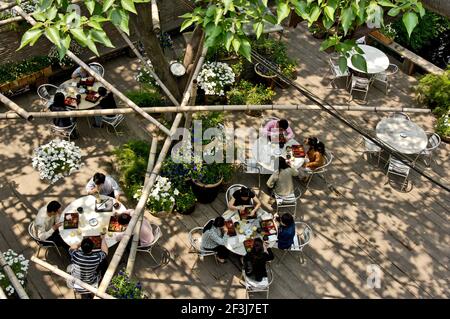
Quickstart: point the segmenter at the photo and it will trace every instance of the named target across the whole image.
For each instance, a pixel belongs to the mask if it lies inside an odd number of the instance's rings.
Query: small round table
[[[416,124],[409,120],[401,118],[384,118],[376,125],[376,134],[378,138],[395,149],[399,152],[405,154],[417,154],[426,148],[428,141],[427,136],[423,129]]]
[[[86,93],[80,93],[83,92],[82,88],[78,88],[77,85],[77,81],[73,79],[70,79],[61,84],[58,91],[63,93],[67,97],[71,97],[76,98],[76,95],[79,94],[81,95],[81,100],[79,104],[77,106],[76,110],[85,110],[93,108],[98,103],[93,103],[85,99],[87,95]],[[91,91],[97,91],[99,87],[103,85],[99,82],[95,82],[92,87]]]
[[[110,218],[115,212],[119,213],[126,211],[126,207],[122,204],[117,210],[113,208],[111,212],[96,212],[95,210],[96,196],[89,195],[77,199],[65,208],[60,218],[60,222],[64,222],[64,217],[66,213],[72,213],[77,212],[77,207],[83,207],[83,213],[79,215],[79,220],[78,229],[64,229],[62,224],[59,229],[59,231],[63,240],[69,245],[80,244],[84,236],[98,236],[102,232],[103,228],[108,228]],[[115,245],[117,243],[116,236],[122,232],[108,232],[105,238],[108,247]],[[104,195],[99,195],[102,200],[110,199],[115,202],[115,199]],[[96,226],[91,226],[89,222],[92,219],[96,219],[98,223]]]
[[[260,229],[262,219],[268,218],[274,218],[271,214],[261,209],[257,212],[257,218],[253,219],[248,219],[242,220],[239,215],[237,211],[228,210],[222,215],[225,220],[232,220],[234,224],[236,222],[240,223],[240,227],[244,230],[243,234],[239,233],[236,229],[236,235],[232,236],[224,235],[225,243],[225,247],[232,252],[236,254],[242,256],[246,256],[247,252],[244,245],[244,241],[249,238],[246,234],[246,232],[251,232],[254,226]],[[269,236],[269,247],[271,248],[276,247],[277,239],[277,234]],[[259,234],[255,232],[253,232],[257,235],[250,235],[249,237],[250,239],[261,238],[263,237]]]
[[[280,148],[278,143],[273,143],[268,140],[266,136],[262,136],[253,144],[252,148],[252,152],[253,156],[258,164],[265,170],[260,173],[265,174],[272,174],[276,169],[276,165],[275,161],[277,157],[282,157],[286,159],[287,154],[286,149],[287,146],[297,145],[301,145],[300,143],[293,139],[287,141],[282,149]],[[305,162],[306,158],[298,158],[292,157],[291,162],[292,167],[296,169],[300,169]]]
[[[380,50],[374,47],[366,45],[358,45],[359,49],[360,47],[364,53],[363,55],[366,61],[367,65],[367,72],[360,69],[354,66],[351,61],[351,57],[347,58],[347,63],[350,68],[360,73],[375,74],[385,71],[389,66],[389,60],[386,54]]]

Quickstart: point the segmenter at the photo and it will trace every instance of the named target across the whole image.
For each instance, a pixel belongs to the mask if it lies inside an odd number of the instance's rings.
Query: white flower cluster
[[[3,253],[6,263],[11,267],[20,283],[23,287],[25,278],[26,277],[29,265],[29,261],[25,259],[25,258],[21,253],[20,255],[13,251],[10,249]],[[2,288],[6,292],[9,297],[14,294],[15,290],[2,270],[0,268],[0,284]]]
[[[203,66],[197,78],[198,84],[205,92],[206,95],[216,95],[223,96],[225,93],[224,87],[227,85],[232,85],[235,81],[235,75],[233,71],[229,65],[225,63],[221,62],[206,62]]]
[[[197,163],[201,163],[203,160],[201,154],[199,154],[195,153],[192,144],[190,140],[186,140],[182,142],[181,142],[180,146],[176,145],[172,150],[171,155],[171,157],[174,163],[193,164]]]
[[[154,86],[159,86],[159,85],[155,79],[153,77],[150,72],[145,69],[139,69],[138,72],[135,77],[135,80],[140,83],[153,85]]]
[[[83,165],[81,162],[81,151],[79,147],[75,146],[74,142],[70,142],[63,140],[56,139],[35,149],[34,153],[35,155],[32,160],[32,166],[38,170],[40,174],[40,178],[49,180],[51,184],[54,183],[65,176],[67,176],[78,170]]]
[[[147,204],[151,206],[156,206],[160,208],[165,208],[167,209],[172,206],[175,202],[174,196],[180,195],[178,189],[172,187],[170,180],[166,177],[158,176],[152,189],[147,201]],[[142,188],[137,190],[133,197],[133,198],[137,199],[141,197],[142,193]]]

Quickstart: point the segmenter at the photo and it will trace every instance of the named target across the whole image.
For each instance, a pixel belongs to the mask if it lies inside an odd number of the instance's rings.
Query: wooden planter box
[[[11,87],[11,83],[13,82],[8,82],[0,84],[0,93],[5,93],[9,91]]]
[[[0,84],[0,92],[3,93],[10,91],[14,91],[19,90],[27,86],[33,85],[37,82],[42,82],[41,79],[46,79],[52,74],[52,70],[51,66],[48,67],[40,71],[27,75],[26,75],[11,82]]]
[[[393,39],[383,34],[379,31],[377,30],[373,30],[375,31],[370,32],[370,35],[377,39],[381,42],[387,45],[391,44],[393,41]]]

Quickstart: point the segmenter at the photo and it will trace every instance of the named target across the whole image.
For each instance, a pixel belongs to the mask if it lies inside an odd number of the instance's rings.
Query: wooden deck
[[[336,157],[328,173],[330,188],[319,178],[313,180],[308,191],[302,195],[297,216],[312,227],[314,236],[310,246],[305,249],[305,264],[300,264],[296,255],[289,255],[279,264],[280,251],[275,250],[276,259],[272,264],[274,281],[270,289],[270,298],[448,298],[450,294],[449,247],[450,239],[449,224],[450,198],[448,193],[414,173],[410,176],[411,184],[406,192],[400,192],[397,185],[386,184],[386,177],[382,165],[378,168],[375,161],[366,159],[361,152],[359,135],[323,111],[299,111],[295,112],[273,112],[264,115],[284,116],[290,120],[298,141],[308,136],[317,136]],[[38,173],[31,168],[31,156],[34,148],[51,139],[43,120],[33,124],[0,121],[0,161],[2,165],[0,176],[0,249],[4,251],[11,248],[29,257],[37,250],[27,233],[27,225],[33,220],[37,210],[51,200],[58,198],[65,206],[83,193],[85,183],[98,168],[111,172],[112,149],[138,134],[144,138],[137,123],[143,123],[131,116],[123,136],[117,137],[100,129],[89,129],[83,119],[80,139],[76,141],[84,153],[85,166],[79,172],[51,186],[40,181]],[[199,204],[192,215],[173,215],[163,220],[146,214],[149,219],[161,226],[163,237],[160,242],[164,250],[156,248],[156,255],[163,254],[167,263],[162,267],[153,270],[151,256],[139,255],[136,266],[136,274],[151,298],[245,298],[245,290],[239,282],[240,268],[238,257],[232,257],[228,263],[218,266],[211,257],[201,261],[192,269],[197,257],[189,252],[188,231],[194,227],[203,226],[207,220],[222,214],[226,207],[223,191],[210,206]],[[297,81],[331,103],[338,104],[347,103],[348,93],[327,86],[328,82],[321,79],[327,70],[325,54],[318,52],[319,42],[297,30],[286,33],[291,51],[300,63]],[[32,298],[73,298],[73,294],[60,278],[31,263],[27,288]],[[388,96],[373,88],[368,95],[369,105],[415,105],[411,88],[416,82],[415,78],[399,73]],[[112,62],[106,66],[108,78],[122,90],[134,85],[132,75],[137,66],[134,60],[124,58]],[[442,144],[436,153],[435,162],[426,172],[449,186],[449,144]],[[373,130],[377,122],[387,114],[367,112],[345,112],[346,116],[359,125]],[[262,119],[235,112],[227,115],[227,126],[242,127],[259,126]],[[377,264],[382,272],[381,289],[371,289],[366,286],[368,265]],[[277,103],[300,103],[303,99],[297,92],[286,90],[279,93]],[[63,269],[70,263],[68,257],[59,258],[55,252],[50,250],[45,259]],[[413,115],[412,120],[427,130],[432,130],[433,118],[429,115]],[[17,98],[18,104],[37,110],[36,96],[30,93]],[[255,175],[240,174],[232,181],[256,187],[257,179]],[[269,210],[267,192],[265,186],[266,175],[258,192],[265,209]]]

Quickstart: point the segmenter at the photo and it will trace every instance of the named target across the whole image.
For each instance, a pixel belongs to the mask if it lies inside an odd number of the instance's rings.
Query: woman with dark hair
[[[286,213],[281,216],[281,218],[277,217],[275,218],[279,221],[278,234],[278,248],[281,249],[288,249],[292,246],[295,234],[295,224],[294,219],[292,215],[288,213]]]
[[[252,276],[255,280],[259,282],[265,277],[267,277],[266,264],[269,261],[273,260],[274,256],[271,250],[266,243],[265,243],[259,238],[255,238],[253,245],[252,250],[245,255],[244,260],[244,269],[247,276]]]
[[[96,106],[97,109],[113,109],[117,108],[117,105],[112,92],[108,92],[105,87],[99,87],[98,90],[98,94],[102,97],[99,102]],[[94,117],[95,123],[93,126],[97,128],[101,127],[102,123],[102,116],[96,116]],[[111,118],[115,116],[113,115],[111,116],[106,116],[104,117],[109,117]]]
[[[142,221],[139,237],[139,246],[147,247],[148,246],[153,242],[154,238],[153,230],[152,229],[151,225],[148,220],[144,217]],[[128,225],[134,212],[134,210],[130,209],[118,215],[118,223],[121,225]],[[116,240],[119,241],[123,238],[124,234],[123,233],[116,235]]]
[[[224,218],[219,216],[213,220],[211,220],[207,223],[203,229],[203,233],[201,241],[201,250],[216,251],[217,253],[216,259],[220,263],[225,263],[228,256],[228,251],[225,245],[225,240],[223,237],[226,231]]]
[[[278,170],[273,173],[270,177],[267,182],[267,186],[278,195],[285,196],[289,195],[294,194],[294,184],[293,177],[299,175],[298,171],[290,166],[283,157],[278,157],[279,166]]]
[[[49,110],[53,112],[58,112],[67,111],[67,109],[65,105],[65,97],[63,93],[59,92],[57,92],[54,96],[52,104],[49,106]],[[64,118],[54,118],[53,121],[54,125],[58,126],[59,127],[70,127],[73,123],[73,121],[68,117]]]
[[[313,137],[305,139],[305,144],[309,147],[306,155],[309,161],[303,166],[310,169],[313,170],[324,165],[325,163],[325,147],[323,143],[319,141],[316,137]]]
[[[228,208],[233,211],[240,210],[244,207],[241,206],[254,206],[253,210],[252,210],[249,215],[254,217],[261,206],[261,202],[260,201],[252,190],[246,187],[242,187],[233,193],[231,198],[228,204]]]

